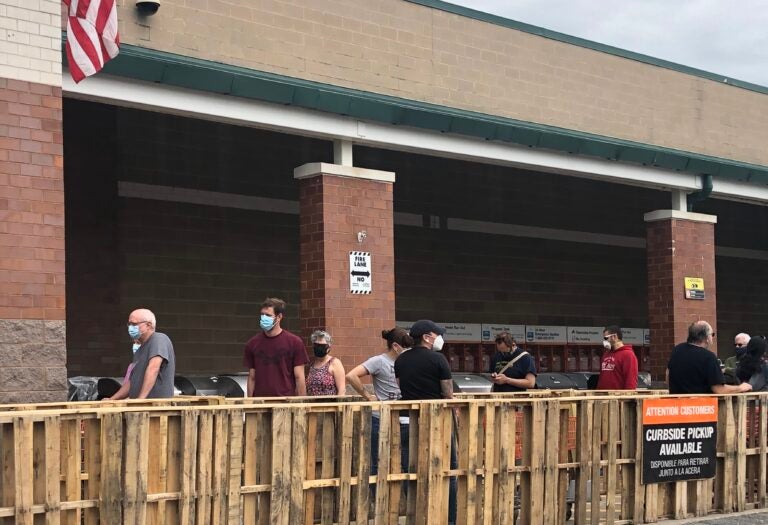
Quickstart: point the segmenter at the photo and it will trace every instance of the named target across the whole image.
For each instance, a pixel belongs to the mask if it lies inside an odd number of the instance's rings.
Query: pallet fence
[[[568,391],[519,395],[479,394],[448,401],[370,403],[352,399],[235,400],[216,397],[116,403],[74,403],[0,406],[0,524],[225,524],[264,525],[328,524],[419,525],[447,523],[449,478],[456,477],[459,524],[560,524],[571,518],[575,524],[634,524],[768,507],[767,396],[758,394],[719,396],[717,475],[711,480],[645,485],[641,483],[642,401],[660,393],[584,393]],[[451,434],[457,441],[458,468],[450,469]],[[372,473],[371,447],[378,449],[377,475]],[[378,417],[379,441],[372,441],[373,418]]]

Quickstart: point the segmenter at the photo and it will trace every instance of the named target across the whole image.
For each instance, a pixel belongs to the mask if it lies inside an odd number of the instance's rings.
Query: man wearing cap
[[[399,384],[403,400],[444,399],[453,399],[453,382],[448,361],[440,351],[444,344],[443,336],[445,329],[430,320],[419,320],[413,324],[410,330],[410,335],[414,341],[414,346],[409,350],[399,355],[394,365],[395,375]],[[457,486],[455,477],[451,477],[449,484],[449,500],[448,521],[449,525],[456,522],[456,492]],[[451,469],[458,468],[455,440],[452,436],[450,464]]]

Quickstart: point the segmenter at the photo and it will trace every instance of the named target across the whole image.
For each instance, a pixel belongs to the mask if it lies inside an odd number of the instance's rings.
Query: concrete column
[[[368,357],[382,351],[385,342],[380,338],[381,330],[394,327],[395,315],[393,214],[393,193],[394,173],[322,163],[312,163],[296,168],[294,175],[300,186],[300,256],[301,305],[300,310],[302,333],[306,342],[313,329],[327,329],[334,338],[333,353],[349,369]],[[354,294],[350,292],[350,255],[353,251],[370,252],[372,288],[371,294]]]
[[[694,321],[707,320],[717,332],[714,226],[717,220],[716,216],[675,210],[658,210],[645,215],[647,227],[648,308],[651,343],[651,371],[654,379],[663,379],[669,356],[674,345],[686,340],[688,326]],[[687,276],[704,279],[705,298],[701,300],[686,299],[684,280]],[[712,350],[716,352],[717,338]]]
[[[54,401],[66,400],[65,270],[61,71],[61,7],[59,2],[42,1],[29,3],[17,2],[3,11],[5,65],[0,67],[0,335],[0,403]]]

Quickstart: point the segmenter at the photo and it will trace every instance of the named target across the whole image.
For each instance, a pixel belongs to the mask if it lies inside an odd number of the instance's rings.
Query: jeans
[[[375,476],[378,472],[378,449],[380,422],[380,418],[377,413],[372,416],[371,457],[371,474]],[[401,472],[408,472],[409,444],[409,424],[400,423],[400,430],[401,452]]]

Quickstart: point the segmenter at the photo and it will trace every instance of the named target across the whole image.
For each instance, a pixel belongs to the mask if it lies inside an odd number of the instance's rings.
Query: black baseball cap
[[[445,329],[434,322],[430,320],[419,320],[414,323],[410,329],[409,335],[415,340],[418,340],[423,335],[431,332],[441,336],[445,333]]]

